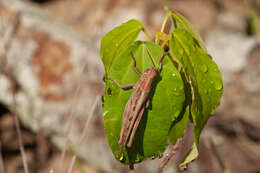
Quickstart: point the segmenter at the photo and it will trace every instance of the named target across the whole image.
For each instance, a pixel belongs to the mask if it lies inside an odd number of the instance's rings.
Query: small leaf
[[[112,30],[105,35],[104,36],[101,41],[101,48],[100,50],[101,58],[104,64],[105,70],[107,73],[114,59],[127,47],[136,40],[136,39],[143,27],[142,26],[141,22],[132,19],[125,23],[124,23],[117,27]]]
[[[180,14],[176,12],[172,12],[173,16],[173,17],[179,25],[179,28],[187,29],[185,30],[188,31],[198,42],[201,48],[205,51],[207,51],[206,47],[199,33],[193,26],[185,17]]]
[[[138,163],[152,156],[160,156],[164,151],[167,146],[168,133],[172,123],[179,115],[182,110],[185,98],[183,82],[179,73],[173,64],[169,57],[165,57],[163,61],[162,71],[156,78],[153,84],[150,94],[150,107],[146,109],[138,128],[131,148],[125,147],[122,158],[117,158],[119,147],[118,140],[120,133],[122,121],[122,118],[125,106],[133,91],[133,89],[129,90],[123,90],[110,81],[106,81],[106,91],[110,88],[110,92],[105,92],[104,97],[103,118],[105,131],[109,144],[116,159],[125,164],[131,164]],[[163,50],[158,45],[152,42],[146,42],[136,41],[118,56],[113,62],[107,76],[115,79],[121,84],[136,83],[139,79],[139,77],[132,68],[133,61],[129,54],[131,50],[136,58],[137,68],[142,74],[147,68],[152,66],[148,56],[147,49],[155,63],[162,56]]]
[[[196,147],[195,143],[194,143],[191,148],[189,152],[185,155],[183,159],[179,165],[181,167],[185,167],[186,165],[194,160],[194,158],[197,158],[199,154],[198,148]]]
[[[217,66],[210,56],[198,45],[197,41],[193,38],[191,34],[182,28],[177,28],[179,29],[174,30],[170,42],[170,51],[171,53],[181,65],[184,73],[186,82],[190,82],[190,92],[191,93],[187,94],[192,96],[190,101],[191,103],[191,110],[192,120],[195,125],[193,131],[194,141],[198,151],[200,133],[209,119],[210,115],[212,115],[215,109],[219,104],[223,91],[223,87],[221,75],[219,70]],[[186,157],[195,159],[196,157],[188,156]]]

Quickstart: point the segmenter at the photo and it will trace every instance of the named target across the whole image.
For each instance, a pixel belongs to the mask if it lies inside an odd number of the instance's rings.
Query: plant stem
[[[178,149],[181,142],[180,141],[182,140],[178,140],[176,144],[174,145],[172,149],[166,156],[161,163],[157,171],[157,173],[162,173],[164,168],[168,163],[170,160],[176,153]]]

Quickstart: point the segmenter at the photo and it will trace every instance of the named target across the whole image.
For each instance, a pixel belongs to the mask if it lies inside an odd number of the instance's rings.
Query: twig
[[[72,170],[76,159],[76,155],[75,154],[72,158],[69,168],[67,172],[70,173],[72,173]]]
[[[16,130],[18,137],[19,146],[22,157],[23,165],[25,173],[29,173],[28,167],[27,160],[23,144],[22,135],[19,121],[17,115],[16,111],[16,107],[17,103],[16,104],[15,90],[13,93],[13,111]]]
[[[134,173],[135,172],[134,169],[129,169],[129,173]]]
[[[178,140],[176,144],[172,147],[172,149],[166,156],[161,163],[157,171],[157,173],[162,173],[162,172],[164,168],[168,163],[172,157],[176,154],[176,150],[177,151],[182,140]]]
[[[0,143],[0,173],[4,173],[4,166],[2,154],[1,141]]]
[[[70,165],[68,171],[68,173],[72,173],[72,171],[77,155],[77,154],[84,139],[86,135],[89,124],[93,116],[97,106],[100,100],[100,96],[98,95],[96,98],[94,103],[91,108],[88,118],[85,123],[84,128],[80,137],[79,141],[76,146],[75,153],[71,160]]]
[[[16,110],[17,104],[15,95],[18,89],[18,83],[15,78],[11,66],[10,69],[4,68],[7,63],[8,59],[7,54],[10,50],[14,37],[15,37],[20,25],[20,13],[19,13],[15,16],[12,31],[9,38],[4,46],[5,55],[4,53],[4,55],[0,57],[1,58],[0,65],[1,66],[5,69],[3,72],[12,82],[13,86],[12,96],[13,100],[13,111],[15,126],[18,138],[19,148],[21,153],[23,165],[25,173],[29,173],[27,161],[25,152],[23,144],[22,135],[20,127],[19,120],[17,114],[17,108]]]
[[[62,150],[62,151],[59,163],[58,172],[61,172],[61,169],[63,165],[64,159],[65,158],[68,145],[69,141],[69,135],[71,131],[74,118],[75,108],[74,110],[75,104],[76,106],[78,102],[78,98],[77,101],[72,104],[71,105],[69,116],[69,117],[67,121],[68,123],[65,130],[65,144]],[[79,92],[82,86],[81,82],[79,82],[79,83],[74,94],[72,98],[75,99],[79,94]],[[79,76],[81,76],[83,73],[85,66],[84,64],[80,70],[80,72]]]
[[[221,171],[221,172],[225,173],[229,173],[228,169],[226,168],[224,163],[215,145],[212,139],[210,137],[209,139],[210,145],[211,151],[212,149],[213,154],[216,158],[219,165],[220,165]]]

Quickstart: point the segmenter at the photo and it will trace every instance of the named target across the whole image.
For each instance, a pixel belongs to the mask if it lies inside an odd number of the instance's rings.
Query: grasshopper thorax
[[[158,72],[155,68],[151,67],[147,69],[146,69],[140,79],[139,84],[140,88],[145,91],[150,91],[152,83],[155,77],[157,76]]]

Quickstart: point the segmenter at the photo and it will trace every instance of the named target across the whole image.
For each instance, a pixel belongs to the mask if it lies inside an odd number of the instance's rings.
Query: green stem
[[[145,29],[144,27],[142,30],[145,34],[149,41],[151,41],[151,38],[148,33]]]

